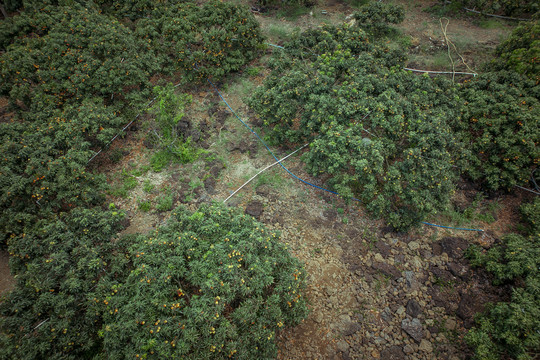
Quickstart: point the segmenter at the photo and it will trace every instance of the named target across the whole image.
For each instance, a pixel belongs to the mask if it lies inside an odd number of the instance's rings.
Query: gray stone
[[[261,202],[257,201],[251,201],[247,206],[245,210],[245,213],[252,216],[256,218],[259,218],[263,211],[263,205]]]
[[[463,265],[456,263],[448,263],[447,266],[451,274],[455,276],[465,280],[467,277],[468,272],[466,267]]]
[[[403,352],[406,354],[410,354],[414,352],[414,351],[413,347],[409,344],[408,344],[403,347]]]
[[[407,315],[408,313],[411,317],[416,318],[422,311],[422,310],[418,302],[414,299],[410,299],[407,304],[406,309]]]
[[[419,283],[414,272],[412,271],[406,271],[404,272],[406,283],[408,288],[412,290],[415,290],[419,288]]]
[[[404,331],[416,341],[419,342],[423,337],[423,327],[420,321],[416,318],[415,318],[411,320],[410,319],[406,319],[402,320],[401,327]]]
[[[420,342],[419,346],[419,350],[424,352],[431,353],[433,350],[432,344],[428,340],[422,339]]]
[[[390,254],[391,250],[391,247],[383,241],[381,240],[379,240],[375,245],[375,246],[379,251],[382,256],[386,258]]]
[[[387,322],[388,323],[390,323],[392,319],[392,313],[389,307],[385,307],[381,313],[381,318]]]
[[[403,350],[398,346],[391,346],[391,347],[383,349],[380,354],[380,356],[381,360],[401,360],[405,358],[405,354]]]
[[[372,264],[372,268],[379,271],[385,275],[389,276],[390,277],[394,280],[400,277],[401,276],[401,272],[395,267],[391,265],[381,262],[375,262]]]
[[[457,322],[453,319],[450,318],[446,320],[445,324],[445,328],[448,330],[455,330],[456,328]]]
[[[348,352],[349,348],[349,344],[346,341],[342,340],[337,343],[337,349],[340,351],[345,352],[343,353]]]
[[[438,242],[432,244],[432,249],[433,255],[434,255],[438,256],[442,254],[442,247],[440,243]]]
[[[346,326],[344,332],[343,330],[343,334],[344,336],[348,336],[353,335],[361,329],[361,325],[357,323],[352,323],[352,322],[347,325]]]

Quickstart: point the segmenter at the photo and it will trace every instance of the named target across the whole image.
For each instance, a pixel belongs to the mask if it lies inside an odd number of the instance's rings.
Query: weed
[[[276,14],[276,17],[285,19],[289,21],[295,21],[300,17],[309,13],[311,10],[310,8],[300,5],[293,5],[291,6],[285,6],[278,10]]]
[[[155,187],[156,186],[149,181],[148,179],[143,182],[143,191],[147,193],[151,193],[154,189]]]
[[[451,280],[447,280],[447,281],[437,276],[434,276],[434,280],[433,284],[438,286],[441,288],[446,288],[452,290],[455,288],[455,282]]]
[[[240,97],[244,99],[250,96],[253,92],[255,88],[255,84],[251,81],[249,79],[243,78],[238,82],[234,84],[230,92],[236,94]]]
[[[499,21],[495,19],[481,19],[483,20],[479,20],[476,24],[480,27],[484,29],[492,29],[503,28],[505,27],[504,24]]]
[[[110,159],[112,163],[116,164],[120,162],[123,156],[122,151],[119,149],[114,149],[109,152],[109,159]]]
[[[251,67],[246,70],[247,75],[251,77],[258,76],[262,71],[263,69],[264,68],[256,66],[258,67]]]
[[[267,35],[270,40],[275,42],[282,41],[286,41],[290,40],[294,32],[294,27],[288,24],[284,24],[278,23],[280,24],[270,24],[267,29]]]
[[[138,184],[138,180],[133,176],[132,175],[128,175],[124,177],[123,184],[123,188],[127,191],[134,189]]]
[[[173,158],[173,155],[169,152],[165,150],[160,150],[152,155],[150,162],[152,168],[154,172],[159,172],[161,171],[170,164]]]
[[[150,211],[152,206],[151,207],[151,202],[149,201],[138,200],[138,207],[141,211],[146,212]]]
[[[169,193],[169,194],[158,197],[157,200],[156,210],[160,212],[170,211],[173,207],[173,197],[171,193]]]
[[[133,170],[132,169],[131,174],[136,177],[137,177],[141,176],[145,174],[151,169],[151,165],[145,165]]]
[[[441,51],[437,53],[428,61],[428,62],[432,63],[427,65],[431,70],[431,68],[436,69],[451,70],[451,65],[452,67],[450,60],[446,51]]]
[[[264,172],[258,176],[255,185],[255,189],[263,185],[270,185],[278,187],[280,187],[284,184],[285,180],[281,175],[279,172],[271,171],[268,171]]]
[[[109,192],[110,195],[116,197],[127,198],[128,191],[123,187],[121,186],[119,187],[115,187],[110,189]]]
[[[449,3],[443,2],[442,4],[438,4],[430,7],[424,10],[426,12],[431,13],[440,17],[445,16],[447,16],[455,14],[461,10],[462,6],[459,2],[455,2]]]
[[[356,8],[363,6],[369,3],[370,0],[345,0],[346,3],[350,6]]]
[[[203,186],[203,184],[201,180],[197,178],[192,180],[189,183],[189,187],[190,191],[193,191],[198,188]]]

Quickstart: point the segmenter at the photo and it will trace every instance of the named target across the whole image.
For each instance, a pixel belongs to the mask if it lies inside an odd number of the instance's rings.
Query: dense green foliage
[[[529,224],[528,235],[510,234],[505,236],[502,243],[494,246],[486,252],[481,252],[479,248],[473,247],[469,252],[473,265],[482,265],[493,274],[495,285],[510,282],[514,284],[510,302],[502,302],[491,305],[485,313],[478,317],[476,325],[467,335],[467,340],[475,349],[475,354],[478,359],[498,359],[503,355],[508,355],[521,360],[534,358],[530,351],[540,347],[540,293],[540,224],[536,220],[540,211],[540,201],[537,197],[533,203],[522,206],[524,215],[533,214],[534,220],[527,217],[523,219]]]
[[[202,6],[189,2],[183,4],[158,7],[146,18],[140,19],[136,24],[136,34],[156,51],[156,60],[165,71],[182,71],[189,80],[205,80],[209,77],[219,78],[232,71],[237,71],[245,64],[256,56],[258,47],[261,43],[262,37],[258,23],[247,8],[228,2],[215,1],[205,2]]]
[[[504,69],[514,71],[527,76],[537,82],[540,82],[540,23],[535,21],[519,25],[512,33],[509,38],[499,45],[496,50],[497,58],[490,64],[494,70],[500,70]]]
[[[201,208],[193,213],[181,208],[175,210],[167,225],[147,236],[139,235],[111,241],[123,215],[114,211],[74,210],[68,215],[53,222],[40,222],[31,231],[10,243],[14,269],[19,273],[17,287],[0,306],[0,359],[26,359],[49,358],[77,359],[103,355],[109,358],[180,358],[185,355],[192,359],[222,358],[255,359],[271,358],[276,356],[276,331],[282,327],[296,324],[307,315],[307,308],[303,296],[305,273],[299,262],[290,255],[275,233],[270,233],[252,218],[221,206],[215,205]]]
[[[426,215],[443,209],[452,191],[453,176],[450,151],[455,146],[449,120],[458,116],[457,93],[450,83],[441,79],[433,80],[424,76],[416,76],[401,70],[403,56],[386,48],[372,45],[363,30],[345,25],[338,27],[327,26],[305,32],[286,46],[286,51],[277,53],[272,62],[273,72],[256,92],[249,103],[262,119],[269,130],[269,137],[279,143],[310,142],[310,151],[305,157],[308,169],[313,175],[333,177],[328,181],[338,193],[348,198],[359,197],[375,216],[385,218],[394,228],[405,229],[423,219]]]
[[[534,14],[540,10],[540,6],[537,1],[523,0],[452,0],[452,4],[459,4],[459,5],[489,14],[502,14],[507,15]],[[448,0],[440,0],[445,3]]]
[[[68,8],[54,7],[37,14],[25,12],[1,29],[19,29],[4,41],[8,49],[0,58],[1,94],[9,96],[11,106],[16,112],[15,118],[0,125],[0,150],[2,154],[0,180],[3,191],[0,200],[2,232],[7,235],[19,233],[24,222],[32,221],[36,214],[68,210],[74,206],[95,204],[101,201],[100,189],[105,185],[101,177],[90,173],[85,167],[93,149],[103,146],[140,107],[149,72],[154,66],[150,58],[139,51],[145,47],[124,26],[94,10],[73,6]]]
[[[485,73],[466,83],[461,90],[461,96],[463,100],[462,121],[457,123],[456,130],[462,134],[467,147],[466,163],[462,168],[471,178],[480,182],[488,189],[509,189],[515,185],[526,186],[530,180],[532,172],[537,166],[540,159],[540,132],[539,121],[540,117],[539,96],[540,86],[533,81],[513,72],[501,71]]]
[[[100,315],[93,310],[93,301],[98,281],[110,271],[113,256],[111,239],[118,229],[124,214],[97,209],[75,209],[67,215],[63,215],[53,221],[40,221],[33,226],[27,226],[26,233],[10,240],[9,247],[12,271],[18,272],[17,286],[0,305],[0,359],[80,359],[92,354],[101,346],[96,328],[100,323]]]
[[[370,3],[362,7],[358,11],[354,13],[354,17],[357,22],[357,25],[368,33],[372,34],[375,36],[382,36],[391,33],[394,29],[388,24],[399,24],[404,20],[405,16],[403,8],[395,5],[378,2],[370,2]]]
[[[149,236],[140,236],[128,240],[127,256],[130,260],[126,280],[112,279],[99,284],[106,298],[95,299],[97,303],[106,304],[101,334],[104,338],[104,347],[110,357],[117,359],[141,357],[164,358],[187,356],[191,359],[225,358],[252,359],[274,358],[277,351],[275,343],[276,332],[279,328],[296,324],[306,316],[307,309],[302,294],[305,274],[299,262],[291,256],[275,234],[267,231],[251,217],[239,214],[222,206],[215,205],[211,207],[204,206],[194,213],[181,208],[175,210],[167,225]]]

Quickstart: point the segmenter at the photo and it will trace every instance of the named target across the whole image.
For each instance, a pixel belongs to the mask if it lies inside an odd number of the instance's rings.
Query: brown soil
[[[0,251],[0,297],[5,294],[9,291],[13,289],[15,285],[15,280],[11,274],[9,268],[9,254],[5,251]]]

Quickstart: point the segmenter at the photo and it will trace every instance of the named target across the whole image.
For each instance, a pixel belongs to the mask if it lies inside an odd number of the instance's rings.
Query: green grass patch
[[[284,185],[286,180],[280,173],[279,171],[275,171],[275,169],[269,169],[258,176],[255,181],[255,188],[256,188],[263,185],[268,185],[276,187],[280,187]]]
[[[156,172],[161,172],[164,168],[168,167],[173,160],[174,160],[174,156],[169,152],[165,150],[160,150],[152,155],[150,162],[153,171]]]
[[[475,23],[480,27],[484,29],[496,29],[505,28],[505,25],[500,21],[496,19],[482,19]]]
[[[160,212],[170,211],[173,207],[173,197],[171,193],[169,193],[169,194],[161,196],[157,198],[156,210]]]
[[[154,190],[155,186],[155,185],[151,183],[151,181],[147,179],[143,183],[143,191],[147,193],[151,193]]]
[[[294,33],[298,28],[286,23],[275,23],[268,26],[266,30],[266,34],[270,42],[274,42],[285,41],[289,41]]]
[[[144,211],[142,212],[147,212],[151,210],[152,206],[150,201],[146,201],[140,200],[138,202],[138,206],[139,210]]]
[[[362,6],[366,5],[371,1],[369,0],[345,0],[346,3],[350,6],[356,8],[358,8]]]
[[[298,18],[304,15],[309,14],[312,9],[301,5],[293,5],[291,6],[285,6],[280,9],[276,12],[276,17],[282,19],[284,19],[290,21],[294,21],[298,20]]]

